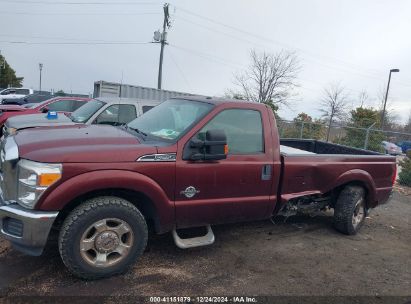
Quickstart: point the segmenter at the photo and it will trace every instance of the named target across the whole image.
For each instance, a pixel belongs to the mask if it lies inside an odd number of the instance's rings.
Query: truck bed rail
[[[331,143],[310,139],[290,139],[286,138],[280,140],[280,144],[286,146],[306,151],[317,154],[337,154],[360,155],[383,155],[377,152],[356,148],[354,148],[342,145]]]

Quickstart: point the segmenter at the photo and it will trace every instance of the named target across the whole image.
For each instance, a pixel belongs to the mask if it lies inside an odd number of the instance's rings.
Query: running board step
[[[207,228],[207,233],[203,236],[190,238],[186,238],[184,239],[180,238],[176,230],[177,229],[173,229],[172,233],[174,241],[177,247],[184,249],[209,245],[213,244],[215,240],[215,237],[212,230],[210,225],[208,225]]]

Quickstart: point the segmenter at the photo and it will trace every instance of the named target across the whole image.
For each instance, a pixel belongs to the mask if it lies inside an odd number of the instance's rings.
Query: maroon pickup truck
[[[1,191],[0,214],[1,234],[19,250],[32,255],[40,255],[52,230],[58,232],[58,246],[63,261],[70,271],[81,278],[94,279],[124,272],[143,252],[146,246],[149,226],[157,233],[171,232],[177,247],[186,248],[212,244],[215,238],[210,225],[232,222],[269,219],[275,215],[289,216],[299,213],[311,213],[333,207],[335,228],[345,234],[355,234],[361,226],[369,209],[385,202],[389,199],[396,173],[396,158],[368,151],[312,140],[284,140],[280,141],[273,112],[267,106],[257,103],[191,97],[168,100],[123,127],[101,126],[64,126],[53,129],[36,129],[23,131],[6,139],[1,146]],[[198,226],[201,234],[182,238],[183,229]]]

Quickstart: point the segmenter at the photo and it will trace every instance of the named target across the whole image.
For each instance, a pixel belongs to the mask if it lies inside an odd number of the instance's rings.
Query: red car
[[[0,105],[0,129],[8,118],[13,116],[31,114],[45,113],[49,111],[54,111],[61,112],[70,113],[83,105],[87,102],[91,100],[91,98],[71,97],[55,97],[39,103],[27,104],[23,106],[17,105]]]

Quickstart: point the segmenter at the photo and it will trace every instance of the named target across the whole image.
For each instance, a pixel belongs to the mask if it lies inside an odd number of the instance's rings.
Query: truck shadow
[[[227,242],[229,243],[240,241],[246,241],[250,238],[254,238],[259,235],[267,235],[267,237],[273,239],[286,237],[290,236],[310,233],[318,231],[321,234],[328,234],[331,236],[341,236],[333,227],[333,217],[326,214],[322,214],[314,217],[302,215],[294,216],[287,218],[280,216],[275,217],[271,220],[267,220],[218,225],[212,226],[216,241],[212,246],[194,248],[187,250],[181,250],[175,246],[171,234],[158,235],[152,234],[149,238],[149,242],[147,247],[147,251],[161,251],[165,250],[168,252],[171,250],[178,254],[185,254],[185,252],[202,251],[206,248],[212,249],[215,245],[219,246]]]
[[[161,275],[156,268],[161,269],[167,274],[167,269],[171,264],[178,268],[182,268],[187,264],[214,259],[224,255],[224,251],[230,250],[258,242],[271,242],[275,243],[282,240],[294,236],[298,238],[301,236],[306,237],[308,233],[316,235],[328,235],[333,238],[338,234],[332,227],[332,217],[325,215],[321,215],[316,217],[300,216],[291,217],[287,219],[280,217],[274,218],[274,223],[269,220],[213,226],[216,241],[212,246],[195,248],[184,250],[177,248],[170,233],[162,235],[150,234],[146,252],[130,273],[116,278],[110,278],[103,280],[88,282],[84,286],[85,282],[74,277],[67,271],[59,256],[55,235],[52,236],[42,256],[38,257],[27,256],[13,250],[8,243],[0,256],[0,273],[5,275],[0,275],[0,295],[17,294],[21,295],[30,294],[40,295],[53,293],[69,295],[76,294],[88,294],[87,286],[94,286],[97,290],[103,290],[105,294],[109,295],[118,291],[118,283],[112,284],[120,279],[125,285],[138,282],[142,284],[155,284]],[[157,279],[153,281],[153,274]]]

